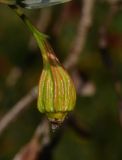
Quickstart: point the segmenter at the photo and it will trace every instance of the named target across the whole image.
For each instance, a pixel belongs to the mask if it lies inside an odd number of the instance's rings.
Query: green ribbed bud
[[[68,112],[73,110],[73,109],[75,105],[76,97],[76,93],[75,88],[73,82],[65,69],[64,69],[55,55],[54,52],[51,47],[47,41],[47,36],[46,36],[38,31],[28,20],[25,16],[23,19],[23,20],[27,25],[33,34],[33,35],[35,38],[41,51],[42,56],[43,60],[43,68],[39,83],[38,105],[38,108],[40,112],[45,113],[50,121],[53,125],[52,127],[56,127],[61,123],[63,122]]]
[[[46,41],[44,45],[47,53],[48,61],[46,64],[44,61],[44,67],[41,76],[39,84],[38,106],[39,111],[46,114],[49,120],[54,124],[58,124],[62,123],[65,117],[69,111],[72,111],[75,105],[76,97],[76,93],[74,85],[71,79],[66,70],[62,67],[60,63],[54,54],[52,49]]]
[[[18,6],[11,6],[12,10],[13,8],[17,14],[27,26],[32,33],[35,39],[36,40],[41,51],[42,56],[43,60],[43,69],[40,80],[39,85],[38,103],[38,107],[39,111],[46,114],[48,118],[54,125],[55,128],[58,124],[62,123],[66,116],[69,111],[72,111],[75,105],[76,97],[76,93],[74,85],[70,77],[66,71],[61,65],[59,61],[55,55],[51,47],[47,41],[47,36],[39,32],[31,23]]]

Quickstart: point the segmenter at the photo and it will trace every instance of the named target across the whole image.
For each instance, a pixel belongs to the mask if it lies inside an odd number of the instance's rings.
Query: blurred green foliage
[[[90,129],[92,134],[92,138],[88,140],[80,137],[69,127],[65,130],[65,133],[58,144],[53,153],[54,160],[72,160],[76,159],[83,160],[122,160],[122,154],[121,150],[122,146],[122,129],[119,122],[117,103],[117,98],[114,89],[113,81],[111,75],[102,62],[98,47],[98,33],[100,26],[101,26],[108,11],[109,7],[105,2],[97,2],[95,6],[93,24],[92,28],[90,30],[84,50],[78,62],[78,66],[81,71],[87,74],[88,78],[96,84],[96,94],[91,97],[78,97],[75,112],[79,112],[79,117],[82,124]],[[22,97],[34,86],[37,84],[41,73],[42,65],[40,50],[34,51],[29,48],[29,43],[31,35],[24,24],[19,19],[7,6],[0,5],[0,118]],[[29,109],[19,116],[17,120],[9,126],[0,138],[0,160],[8,160],[12,158],[24,144],[28,142],[32,135],[34,130],[42,117],[42,115],[36,110],[36,100]],[[61,31],[57,37],[54,31],[54,26],[57,21],[58,17],[63,9],[64,5],[52,7],[53,13],[52,19],[46,33],[50,35],[50,41],[60,60],[63,62],[69,53],[69,49],[76,34],[76,29],[79,19],[80,10],[79,5],[79,1],[73,2],[75,5],[69,12],[68,18],[62,26]],[[110,54],[117,69],[117,74],[122,82],[122,9],[116,15],[111,24],[108,33],[111,39],[110,50]],[[16,80],[15,84],[13,85],[9,82],[8,78],[13,68],[18,68],[21,74]],[[26,11],[27,14],[34,23],[39,18],[40,10],[35,11]]]

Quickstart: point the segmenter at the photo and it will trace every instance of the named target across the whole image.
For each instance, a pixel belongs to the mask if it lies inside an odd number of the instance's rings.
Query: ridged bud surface
[[[54,54],[52,50],[49,45],[47,47],[46,45],[49,63],[45,64],[40,78],[39,87],[38,106],[39,111],[43,113],[46,113],[48,118],[51,122],[56,124],[61,123],[64,119],[66,115],[69,111],[72,111],[75,105],[76,97],[76,93],[74,85],[71,79],[66,70],[62,67],[60,63]]]

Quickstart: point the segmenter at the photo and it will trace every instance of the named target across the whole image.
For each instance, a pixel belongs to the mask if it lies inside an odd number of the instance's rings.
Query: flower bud
[[[73,110],[75,104],[76,98],[76,93],[73,82],[72,81],[68,74],[65,70],[61,65],[59,61],[56,57],[51,47],[47,41],[47,36],[37,30],[31,23],[23,13],[20,8],[16,6],[12,6],[10,7],[16,11],[16,12],[27,26],[32,33],[41,51],[42,56],[43,60],[43,69],[40,80],[39,85],[38,103],[38,107],[39,111],[46,114],[48,118],[54,125],[54,127],[59,124],[63,122],[64,119],[68,112]]]
[[[73,110],[73,109],[75,105],[76,97],[76,93],[75,88],[73,82],[67,72],[61,65],[59,61],[53,52],[52,48],[51,48],[47,42],[44,44],[47,54],[47,58],[45,63],[44,61],[44,67],[40,78],[39,87],[38,104],[38,108],[40,112],[45,113],[50,121],[53,125],[53,127],[55,127],[64,121],[65,118],[68,112]]]

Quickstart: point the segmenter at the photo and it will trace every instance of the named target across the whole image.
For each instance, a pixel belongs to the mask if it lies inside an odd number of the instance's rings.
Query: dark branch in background
[[[68,118],[68,119],[66,123],[67,123],[67,125],[71,127],[79,136],[79,137],[88,139],[91,138],[92,135],[91,134],[90,130],[82,125],[81,124],[81,123],[76,116],[72,115]]]
[[[118,106],[120,118],[120,123],[122,126],[122,102],[121,87],[121,83],[119,77],[118,77],[116,68],[112,59],[110,55],[108,47],[109,47],[107,33],[108,33],[108,29],[112,22],[112,21],[116,14],[120,6],[119,5],[118,1],[113,3],[114,2],[110,1],[110,9],[108,13],[107,17],[105,21],[101,27],[99,33],[99,48],[102,59],[103,62],[108,70],[111,74],[112,80],[113,78],[115,92],[118,99]]]
[[[110,5],[110,10],[108,11],[108,15],[105,17],[107,17],[105,21],[104,21],[102,26],[100,27],[99,34],[99,47],[103,62],[107,68],[112,74],[113,78],[115,79],[117,78],[115,70],[115,67],[112,60],[108,50],[108,33],[107,35],[108,29],[109,27],[112,22],[113,19],[118,9],[117,5],[116,5],[112,3],[111,7]]]
[[[57,145],[58,145],[60,140],[64,133],[64,127],[60,127],[56,132],[57,133],[54,133],[51,139],[50,143],[49,143],[45,146],[43,148],[42,152],[40,152],[40,154],[38,156],[38,160],[52,160],[53,158],[53,151]]]

